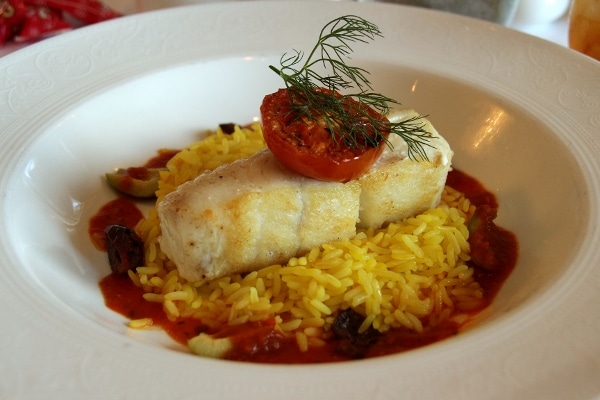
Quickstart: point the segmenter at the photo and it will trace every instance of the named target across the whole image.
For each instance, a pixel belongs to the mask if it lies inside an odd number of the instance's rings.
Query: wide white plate
[[[589,399],[600,395],[600,232],[598,228],[600,200],[600,64],[561,47],[488,23],[421,9],[371,3],[245,2],[178,8],[119,19],[86,28],[36,44],[0,59],[0,188],[1,216],[0,398],[136,398],[287,399],[498,398]],[[125,319],[105,308],[96,282],[109,271],[104,255],[94,250],[86,236],[87,220],[112,195],[100,178],[107,169],[141,163],[158,148],[183,146],[198,137],[198,132],[222,122],[246,122],[257,117],[261,96],[279,87],[279,81],[267,67],[292,48],[308,50],[325,22],[351,12],[379,24],[386,38],[358,48],[353,61],[371,70],[374,87],[427,115],[456,149],[455,165],[479,178],[500,198],[499,223],[518,234],[522,253],[516,269],[497,299],[476,326],[455,338],[404,354],[363,361],[307,366],[270,366],[210,360],[193,356],[158,332],[143,333],[127,330]]]

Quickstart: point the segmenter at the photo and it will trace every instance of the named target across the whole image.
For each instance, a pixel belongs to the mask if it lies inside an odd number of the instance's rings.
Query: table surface
[[[556,21],[548,23],[529,24],[512,23],[508,27],[558,44],[564,46],[568,46],[568,19],[566,15]],[[124,14],[129,14],[173,6],[215,1],[215,0],[140,0],[133,1],[113,0],[107,0],[103,2]],[[28,44],[9,42],[0,48],[0,57],[25,47]]]

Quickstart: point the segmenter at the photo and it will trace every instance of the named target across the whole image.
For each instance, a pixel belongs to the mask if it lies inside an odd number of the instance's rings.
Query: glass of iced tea
[[[569,46],[573,49],[590,56],[600,61],[600,0],[573,0],[570,11],[569,34]]]

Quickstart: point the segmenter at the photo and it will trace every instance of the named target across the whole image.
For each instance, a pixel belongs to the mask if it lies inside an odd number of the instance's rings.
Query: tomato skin
[[[385,141],[382,139],[376,147],[364,146],[351,148],[341,143],[336,143],[327,129],[316,122],[305,118],[293,118],[290,107],[291,104],[287,89],[280,89],[276,92],[265,96],[260,108],[265,142],[279,162],[288,168],[305,176],[324,181],[346,182],[357,178],[367,171],[378,158],[383,150]],[[379,120],[388,121],[383,116],[371,109],[368,109],[369,114]]]

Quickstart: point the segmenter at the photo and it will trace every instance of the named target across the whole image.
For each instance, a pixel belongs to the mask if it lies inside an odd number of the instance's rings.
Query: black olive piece
[[[359,333],[358,331],[365,318],[362,315],[350,308],[340,311],[332,326],[332,331],[340,340],[337,347],[337,351],[352,358],[362,358],[369,347],[376,343],[379,338],[380,334],[375,328],[369,327],[365,332]]]
[[[144,246],[143,242],[133,229],[120,225],[110,225],[105,230],[106,245],[109,262],[112,272],[116,274],[125,274],[129,270],[145,264],[144,250]]]
[[[237,124],[231,123],[221,123],[223,124],[219,124],[219,126],[222,132],[226,134],[232,134],[235,132],[235,128]]]

